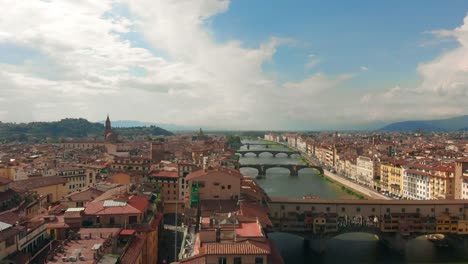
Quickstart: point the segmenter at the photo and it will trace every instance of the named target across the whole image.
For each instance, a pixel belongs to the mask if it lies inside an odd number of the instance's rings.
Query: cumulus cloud
[[[256,47],[245,47],[241,40],[217,41],[210,27],[211,18],[229,10],[228,0],[137,0],[75,1],[71,0],[25,1],[0,0],[7,16],[0,20],[0,45],[14,46],[18,53],[26,54],[24,59],[11,62],[0,59],[0,121],[55,120],[66,117],[84,117],[93,120],[102,120],[108,112],[112,118],[228,128],[275,129],[286,128],[292,124],[303,123],[303,127],[318,127],[314,124],[328,125],[334,122],[351,122],[372,112],[372,118],[387,118],[397,106],[401,116],[410,113],[439,114],[454,114],[466,109],[461,102],[467,95],[467,21],[459,28],[433,33],[455,38],[461,46],[442,55],[436,60],[420,64],[417,68],[422,80],[421,86],[405,88],[395,87],[385,92],[364,94],[347,88],[348,81],[358,75],[346,73],[333,75],[322,72],[313,73],[301,80],[280,83],[270,74],[265,73],[262,66],[273,59],[279,45],[290,44],[292,40],[271,36]],[[322,61],[312,53],[304,67],[311,69]],[[415,111],[415,107],[427,103],[438,105],[430,111]],[[128,36],[138,36],[139,42]],[[446,97],[453,101],[449,107]],[[369,70],[364,66],[360,66],[361,71]]]

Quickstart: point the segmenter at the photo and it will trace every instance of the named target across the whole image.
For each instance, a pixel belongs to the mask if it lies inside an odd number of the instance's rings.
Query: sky
[[[468,114],[468,0],[437,1],[423,0],[368,1],[364,0],[337,1],[215,0],[34,0],[28,1],[0,0],[3,11],[0,20],[0,122],[56,121],[66,117],[85,118],[91,121],[104,120],[108,113],[113,120],[133,120],[190,126],[229,129],[290,130],[358,128],[402,120],[435,119]]]

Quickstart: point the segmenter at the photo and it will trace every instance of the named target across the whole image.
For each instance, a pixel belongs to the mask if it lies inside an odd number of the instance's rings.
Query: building
[[[67,182],[68,194],[82,189],[96,183],[96,172],[93,170],[81,168],[73,167],[69,167],[65,168],[59,168],[57,171],[57,176],[65,178]]]
[[[209,170],[201,170],[195,171],[187,175],[185,179],[190,187],[190,198],[189,203],[193,206],[204,200],[238,200],[240,196],[241,180],[243,176],[239,171],[233,169],[221,168]]]
[[[464,158],[466,159],[461,159],[456,161],[455,172],[454,189],[454,193],[455,199],[468,199],[468,158]]]
[[[359,156],[357,157],[356,166],[356,170],[357,178],[358,182],[369,187],[372,187],[374,178],[374,167],[373,169],[374,164],[371,158],[363,156]]]
[[[110,199],[102,201],[93,201],[87,205],[84,211],[84,221],[86,221],[87,225],[112,226],[120,226],[124,227],[143,222],[146,218],[149,206],[149,202],[147,198],[138,196],[132,196],[128,198],[114,199]]]
[[[111,122],[108,114],[105,124],[104,135],[104,140],[107,142],[116,142],[118,139],[118,135],[116,134],[112,131]]]
[[[23,193],[29,192],[30,193],[36,193],[40,196],[45,197],[45,203],[53,203],[58,201],[64,197],[68,194],[67,180],[65,178],[58,176],[51,176],[49,177],[44,177],[32,178],[25,180],[16,181],[11,183],[10,186],[13,189],[18,192]]]

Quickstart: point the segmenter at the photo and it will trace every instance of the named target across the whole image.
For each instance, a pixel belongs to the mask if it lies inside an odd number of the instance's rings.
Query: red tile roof
[[[105,207],[104,205],[105,201],[99,201],[88,203],[85,209],[85,215],[96,215],[129,214],[141,214],[145,212],[149,204],[146,198],[135,196],[129,199],[126,206],[111,206]]]
[[[259,221],[264,227],[269,226],[273,226],[273,225],[269,218],[267,213],[267,209],[266,209],[259,205],[255,203],[248,203],[242,202],[240,205],[240,214],[249,217],[256,217]]]
[[[186,176],[185,180],[189,180],[194,179],[208,175],[214,173],[220,173],[241,179],[244,176],[238,171],[233,169],[227,168],[218,168],[214,170],[198,170],[191,173]]]
[[[36,188],[54,185],[64,184],[68,181],[63,177],[57,176],[51,176],[47,177],[44,177],[32,178],[25,180],[21,180],[12,182],[10,186],[11,188],[24,191],[31,190]]]
[[[146,240],[146,235],[142,234],[143,235],[137,235],[133,238],[131,243],[124,254],[121,259],[121,264],[135,264],[138,258],[142,253],[144,244],[145,244]]]
[[[148,208],[149,204],[149,202],[147,198],[139,196],[133,196],[128,200],[128,204],[133,207],[139,210],[144,213]]]
[[[131,235],[135,234],[136,231],[132,229],[125,229],[121,231],[120,234],[121,235]]]
[[[154,171],[148,176],[153,177],[164,177],[177,178],[178,176],[178,172],[176,171]]]
[[[270,253],[270,247],[268,243],[246,240],[248,241],[237,243],[206,243],[202,246],[205,250],[205,254],[210,255],[266,255]]]

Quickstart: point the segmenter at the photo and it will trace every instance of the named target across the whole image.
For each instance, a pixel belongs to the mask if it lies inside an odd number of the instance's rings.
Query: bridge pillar
[[[269,147],[269,144],[266,144],[266,149],[270,148]]]
[[[247,144],[247,150],[250,150],[250,144]]]
[[[379,237],[381,242],[385,244],[386,246],[395,251],[398,253],[403,254],[405,251],[406,246],[408,239],[402,236],[401,234],[397,233],[391,233],[385,234],[387,233],[381,233]]]
[[[303,249],[306,253],[310,251],[314,252],[315,254],[320,255],[325,251],[326,247],[326,240],[319,237],[315,238],[308,238],[304,239],[303,245]]]
[[[261,176],[266,176],[266,171],[264,167],[265,166],[259,166],[258,169],[258,175]]]
[[[260,154],[261,153],[256,153],[256,157],[258,158]]]
[[[298,171],[297,167],[294,166],[290,168],[290,176],[298,176]]]

